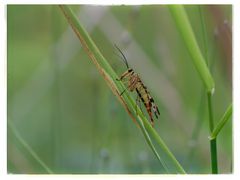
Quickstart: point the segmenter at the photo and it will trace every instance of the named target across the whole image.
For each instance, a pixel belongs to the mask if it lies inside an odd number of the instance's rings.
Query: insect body
[[[149,114],[152,126],[154,125],[154,122],[152,114],[152,109],[157,119],[159,114],[160,116],[160,113],[157,106],[154,103],[154,101],[146,87],[141,80],[138,74],[134,72],[132,68],[129,68],[128,62],[127,62],[126,58],[120,49],[115,45],[115,46],[121,54],[123,57],[124,62],[128,68],[126,72],[124,72],[119,79],[116,80],[124,82],[128,81],[127,88],[130,92],[134,92],[132,91],[136,90],[138,96],[136,101],[138,102],[142,101],[146,109],[148,114]],[[120,94],[121,96],[125,91],[126,89]]]

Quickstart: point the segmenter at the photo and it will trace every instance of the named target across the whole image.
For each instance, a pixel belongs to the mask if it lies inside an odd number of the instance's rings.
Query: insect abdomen
[[[152,104],[150,100],[151,96],[150,98],[146,88],[141,81],[137,83],[136,86],[136,90],[138,94],[138,95],[146,108],[147,112],[148,113],[150,117],[151,123],[153,125],[154,120],[153,120],[151,108],[152,106]]]

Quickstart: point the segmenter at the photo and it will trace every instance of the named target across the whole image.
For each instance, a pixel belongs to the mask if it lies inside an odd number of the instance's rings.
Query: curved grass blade
[[[232,114],[232,104],[230,104],[226,111],[219,122],[218,123],[216,127],[214,129],[210,137],[210,140],[216,139],[216,138],[222,129],[230,118]]]
[[[176,23],[176,26],[181,34],[184,42],[192,58],[191,58],[199,75],[201,78],[208,92],[212,93],[213,95],[215,84],[214,86],[214,81],[204,59],[204,58],[198,45],[193,31],[183,6],[181,5],[169,5],[169,8],[172,15]]]
[[[14,135],[20,143],[31,155],[46,171],[47,173],[52,174],[53,174],[53,172],[41,159],[36,153],[27,143],[21,136],[11,121],[12,120],[8,120],[7,124],[8,124],[9,129],[13,132]]]

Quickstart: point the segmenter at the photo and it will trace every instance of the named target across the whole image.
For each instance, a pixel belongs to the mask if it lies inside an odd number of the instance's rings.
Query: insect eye
[[[134,70],[132,69],[128,69],[128,72],[132,72]]]

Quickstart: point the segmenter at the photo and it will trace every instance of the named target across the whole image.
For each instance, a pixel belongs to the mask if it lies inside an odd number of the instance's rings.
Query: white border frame
[[[65,178],[69,178],[73,179],[78,178],[90,179],[94,178],[99,179],[120,179],[124,178],[139,179],[145,179],[150,177],[151,179],[168,178],[191,178],[195,178],[199,179],[206,178],[214,178],[220,179],[231,178],[235,178],[240,175],[240,157],[238,152],[240,152],[239,144],[240,132],[240,110],[237,109],[240,108],[239,98],[240,100],[240,69],[239,71],[240,63],[240,19],[239,21],[240,13],[240,1],[228,0],[202,0],[201,2],[192,0],[150,0],[146,1],[140,0],[136,1],[124,0],[119,1],[119,0],[112,1],[106,0],[97,1],[91,0],[72,0],[70,1],[64,0],[59,1],[55,0],[42,0],[34,1],[25,0],[20,2],[13,0],[7,0],[9,1],[0,2],[0,13],[1,17],[0,21],[1,25],[0,27],[1,45],[0,52],[1,56],[0,73],[0,100],[1,105],[0,109],[1,113],[0,138],[1,151],[0,162],[0,175],[2,179],[16,179],[14,178],[23,179],[40,178],[44,179],[49,178],[54,179]],[[43,175],[8,175],[7,172],[7,125],[7,11],[6,4],[90,4],[113,5],[126,4],[130,5],[137,4],[233,4],[233,73],[233,152],[234,158],[233,175],[190,175],[186,176],[178,175],[71,175],[49,175],[51,176]]]

